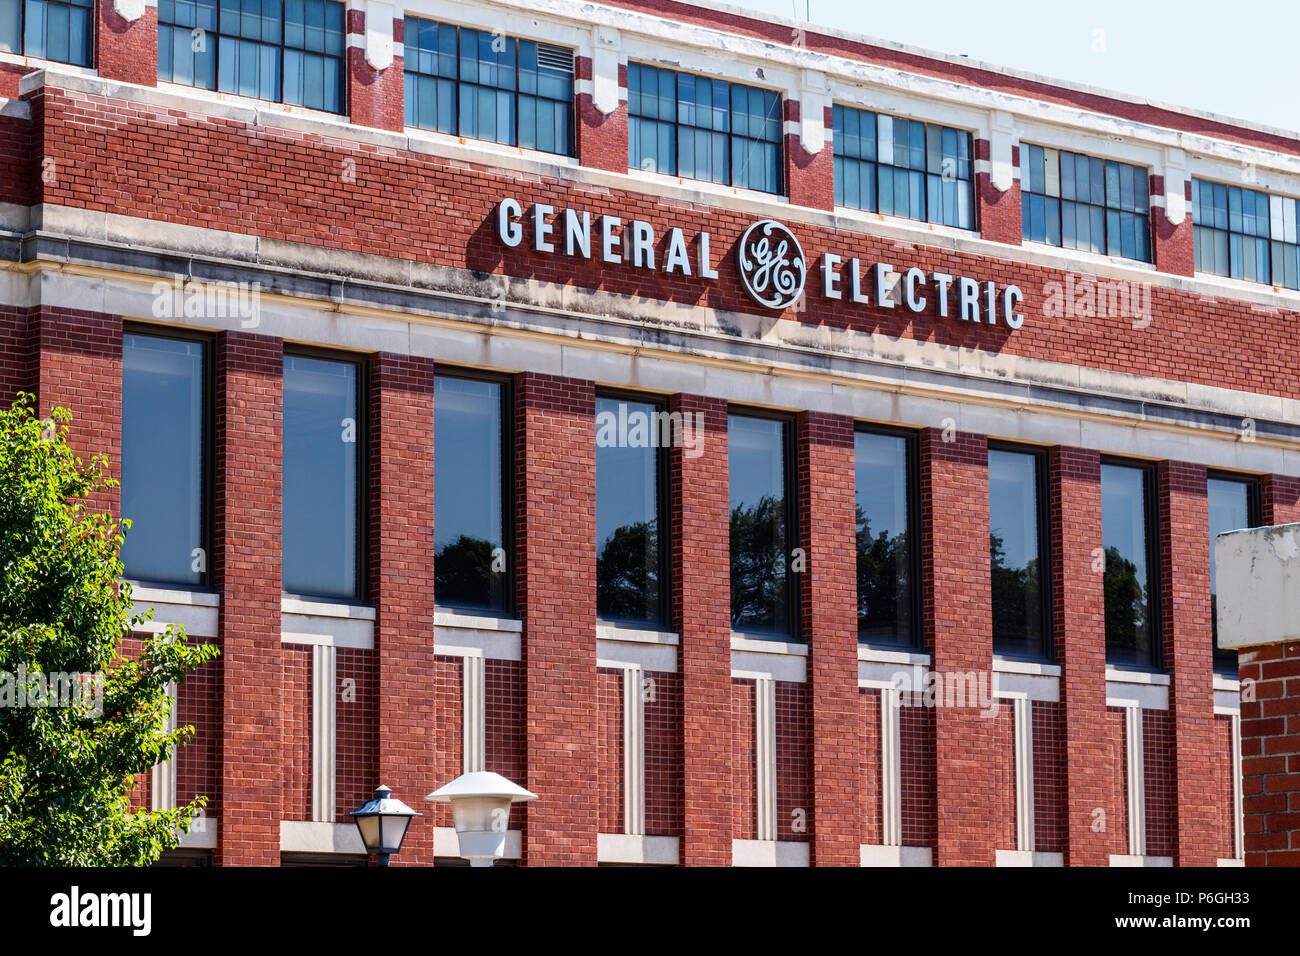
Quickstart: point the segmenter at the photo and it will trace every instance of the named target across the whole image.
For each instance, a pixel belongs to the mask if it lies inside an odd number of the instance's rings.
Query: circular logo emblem
[[[746,291],[758,303],[773,310],[782,310],[794,304],[802,294],[806,275],[806,265],[803,251],[797,239],[786,226],[773,220],[762,220],[754,223],[746,230],[739,243],[738,252],[739,271]]]

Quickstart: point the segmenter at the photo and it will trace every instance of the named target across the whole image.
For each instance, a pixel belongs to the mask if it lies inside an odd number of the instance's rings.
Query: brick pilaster
[[[158,11],[156,5],[145,6],[142,16],[129,22],[116,12],[113,0],[96,0],[95,42],[96,46],[95,66],[99,77],[147,86],[156,86],[158,77]]]
[[[860,778],[863,742],[857,681],[856,611],[857,607],[854,429],[852,418],[809,411],[799,416],[797,425],[801,545],[806,553],[807,569],[800,577],[803,633],[810,646],[808,666],[812,713],[813,825],[812,862],[816,865],[857,866],[862,826],[859,816],[859,796],[864,783]]]
[[[224,332],[215,339],[216,358],[214,436],[215,493],[212,568],[220,596],[219,635],[221,674],[221,807],[219,841],[215,861],[223,865],[278,865],[280,849],[281,795],[278,784],[284,775],[282,704],[267,689],[281,672],[281,487],[283,342],[277,338],[241,332]]]
[[[370,590],[375,609],[375,659],[378,707],[376,765],[367,790],[384,784],[413,809],[425,814],[412,822],[402,852],[392,859],[393,864],[427,864],[433,861],[434,829],[431,805],[423,802],[424,795],[450,781],[436,777],[434,741],[434,545],[434,366],[427,358],[380,353],[370,363]],[[342,815],[356,807],[338,807]]]
[[[348,46],[346,53],[348,68],[347,91],[347,112],[353,124],[400,132],[404,129],[404,72],[403,19],[395,18],[392,23],[393,39],[393,58],[391,64],[380,72],[366,62],[365,40],[366,28],[365,24],[366,12],[349,8],[347,12],[347,33],[349,41],[360,41],[360,46]]]
[[[1157,477],[1160,525],[1162,633],[1164,663],[1171,674],[1170,707],[1174,733],[1175,804],[1177,843],[1177,866],[1211,866],[1215,863],[1218,799],[1215,782],[1216,767],[1220,756],[1214,748],[1212,642],[1210,620],[1207,479],[1205,466],[1176,461],[1161,462]]]
[[[1243,837],[1246,866],[1300,866],[1300,705],[1295,687],[1300,680],[1300,643],[1291,642],[1240,649],[1239,656],[1241,680],[1254,682],[1254,694],[1241,702],[1241,728],[1243,792]]]
[[[1059,446],[1052,449],[1049,458],[1049,495],[1052,536],[1052,597],[1055,655],[1062,668],[1060,691],[1064,714],[1066,821],[1066,864],[1074,866],[1108,866],[1113,827],[1123,818],[1124,808],[1109,805],[1111,757],[1106,719],[1104,581],[1099,453],[1093,450]]]
[[[1261,517],[1263,526],[1300,522],[1300,477],[1273,474],[1264,476],[1261,482]]]
[[[628,107],[626,98],[627,76],[627,63],[619,63],[618,68],[618,79],[620,98],[617,108],[611,114],[604,114],[594,106],[592,93],[579,91],[575,96],[576,108],[575,124],[577,158],[582,166],[623,173],[628,171]],[[579,56],[575,58],[575,79],[579,84],[593,81],[593,66],[591,58]]]
[[[923,571],[926,634],[933,657],[933,669],[941,678],[954,672],[973,673],[988,683],[992,693],[992,617],[989,581],[987,442],[985,436],[930,428],[922,431],[920,441]],[[982,714],[979,706],[968,701],[965,706],[935,707],[935,746],[938,831],[935,862],[940,865],[994,865],[998,838],[996,826],[1003,797],[998,776],[988,772],[987,755],[996,750],[995,721]]]
[[[730,547],[727,412],[725,401],[694,395],[676,395],[671,401],[671,411],[697,416],[700,456],[690,458],[680,446],[671,450],[672,563],[674,628],[680,636],[679,663],[681,682],[683,753],[683,833],[680,860],[687,865],[728,866],[732,860],[733,794],[731,757],[732,705],[730,631]]]
[[[982,239],[1018,246],[1022,243],[1023,230],[1021,200],[1021,185],[1018,178],[1013,178],[1007,191],[999,191],[992,183],[991,172],[976,172],[974,189],[977,206],[977,227]],[[992,158],[990,140],[976,139],[974,143],[976,160],[987,164]],[[1012,146],[1012,167],[1019,169],[1019,146]]]
[[[786,193],[791,204],[825,210],[834,209],[833,149],[831,137],[827,136],[820,150],[814,154],[805,150],[800,135],[796,132],[785,132],[784,137]],[[801,116],[801,102],[784,98],[784,118],[789,123],[798,124]],[[824,122],[828,134],[832,126],[832,109],[826,106]]]
[[[526,786],[540,798],[529,805],[523,852],[526,865],[579,865],[596,863],[597,805],[590,754],[596,735],[595,578],[595,503],[594,382],[525,372],[516,377],[516,524],[517,610],[524,621],[523,648],[526,696]]]
[[[1168,221],[1163,205],[1150,208],[1153,262],[1158,271],[1172,274],[1188,276],[1194,275],[1194,231],[1191,208],[1192,204],[1191,185],[1190,180],[1185,183],[1186,213],[1182,222],[1176,226]],[[1152,174],[1150,192],[1151,197],[1163,196],[1165,188],[1165,176]]]

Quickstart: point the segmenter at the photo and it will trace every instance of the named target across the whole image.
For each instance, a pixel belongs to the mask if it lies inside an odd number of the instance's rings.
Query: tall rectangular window
[[[1237,651],[1220,649],[1218,641],[1216,569],[1213,556],[1215,539],[1219,534],[1259,526],[1262,522],[1259,484],[1255,479],[1212,473],[1207,482],[1208,524],[1210,552],[1210,572],[1211,616],[1214,652],[1214,665],[1217,670],[1235,677],[1239,672]]]
[[[137,581],[187,587],[202,587],[208,585],[210,508],[208,500],[208,404],[209,388],[208,347],[203,340],[128,332],[123,338],[121,515],[132,522],[121,551],[127,577]]]
[[[916,540],[915,449],[914,437],[900,433],[859,430],[855,434],[855,468],[858,634],[860,642],[890,645],[920,646],[919,586],[919,551]]]
[[[1300,290],[1300,239],[1297,228],[1298,206],[1296,199],[1202,180],[1192,182],[1195,271],[1281,286]]]
[[[354,600],[361,598],[361,466],[364,438],[359,410],[361,367],[357,362],[286,353],[283,380],[282,529],[282,587],[290,594]]]
[[[660,627],[666,621],[665,606],[669,587],[666,571],[667,552],[664,519],[664,494],[670,430],[665,434],[665,421],[672,425],[660,403],[607,395],[596,399],[596,464],[597,614],[601,619]]]
[[[1045,454],[1001,445],[990,445],[988,454],[991,596],[994,649],[1001,655],[1042,660],[1051,656],[1048,597],[1050,586],[1045,511]]]
[[[1148,262],[1151,258],[1149,215],[1149,172],[1141,167],[1030,144],[1020,145],[1022,218],[1023,238],[1062,247]]]
[[[404,22],[405,125],[568,156],[574,155],[573,108],[574,65],[572,49],[407,16]]]
[[[338,0],[228,0],[158,0],[158,55],[160,80],[338,113],[344,112],[345,8]]]
[[[974,229],[974,204],[971,134],[955,129],[838,105],[833,107],[834,197],[837,205],[967,229]]]
[[[509,432],[505,422],[508,389],[505,381],[441,375],[435,377],[434,521],[435,531],[435,601],[441,605],[502,612],[510,609],[511,558],[508,539],[513,513],[513,484],[509,475]]]
[[[794,518],[794,490],[790,467],[791,426],[786,419],[733,414],[728,418],[730,517],[730,578],[732,628],[736,631],[786,636],[797,633],[797,595],[791,568],[791,553],[797,539]]]
[[[629,130],[629,168],[725,184],[776,194],[782,192],[782,111],[780,94],[767,90],[633,62],[628,63]]]
[[[94,0],[0,0],[0,51],[18,54],[86,67],[92,66],[94,41]]]
[[[1101,471],[1101,481],[1104,561],[1104,593],[1107,660],[1112,664],[1156,670],[1162,667],[1159,627],[1159,609],[1154,490],[1154,470],[1148,465],[1103,460]]]

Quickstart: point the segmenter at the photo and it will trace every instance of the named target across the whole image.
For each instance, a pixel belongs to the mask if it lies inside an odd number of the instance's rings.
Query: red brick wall
[[[903,705],[900,710],[901,830],[901,837],[903,846],[935,847],[938,839],[938,802],[936,788],[935,736],[935,709],[918,705]]]
[[[1186,213],[1183,222],[1175,226],[1169,222],[1163,207],[1150,209],[1153,240],[1153,262],[1160,271],[1178,275],[1192,276],[1195,270],[1194,243],[1194,229],[1191,210],[1191,181],[1185,183]],[[1151,175],[1151,196],[1163,195],[1165,187],[1164,176]]]
[[[1017,838],[1014,706],[1011,700],[998,700],[995,716],[983,718],[990,725],[992,749],[985,758],[988,768],[987,775],[996,788],[995,819],[990,823],[996,849],[1017,849]]]
[[[40,170],[39,159],[33,160],[30,154],[33,123],[27,120],[6,116],[0,116],[0,202],[26,205],[31,202],[29,178],[35,169]],[[16,75],[5,71],[8,64],[0,64],[0,97],[16,96],[16,88],[6,94],[4,87],[6,79]]]
[[[1143,725],[1145,830],[1147,855],[1177,857],[1180,842],[1186,842],[1186,832],[1179,827],[1176,785],[1174,717],[1167,711],[1143,709],[1142,713]],[[1185,861],[1180,865],[1214,865],[1212,833],[1204,835],[1204,841],[1194,844],[1192,848],[1197,858],[1195,864]],[[1203,742],[1208,751],[1211,744],[1211,738]],[[1206,795],[1212,801],[1213,793]]]
[[[371,459],[370,464],[370,591],[376,610],[374,659],[377,697],[384,712],[378,723],[376,774],[371,788],[384,784],[415,810],[425,811],[422,798],[433,789],[437,776],[433,731],[438,716],[429,682],[434,669],[433,619],[433,443],[434,437],[433,364],[426,359],[381,353],[372,360],[370,382]],[[393,861],[401,865],[433,862],[433,826],[412,824],[401,853]]]
[[[625,173],[628,169],[628,108],[626,100],[621,100],[615,111],[609,114],[602,113],[594,106],[592,95],[584,92],[575,96],[576,155],[582,166]],[[575,59],[575,80],[592,80],[592,59],[578,55]],[[627,65],[621,63],[618,68],[618,80],[621,91],[627,87]]]
[[[1060,702],[1044,701],[1032,701],[1033,740],[1035,851],[1065,853],[1067,846],[1067,807],[1064,710]]]
[[[335,771],[336,777],[335,798],[336,821],[351,823],[350,812],[372,798],[377,778],[377,706],[374,653],[371,649],[337,648],[336,653],[336,716]],[[431,804],[421,808],[410,800],[408,805],[427,814]]]
[[[1265,526],[1290,523],[1300,521],[1300,477],[1281,475],[1265,475],[1261,482],[1262,521]]]
[[[597,672],[595,705],[596,713],[595,781],[598,791],[598,826],[601,833],[624,833],[623,770],[623,669],[599,668]]]
[[[523,854],[528,865],[580,865],[596,863],[596,797],[589,784],[590,762],[582,742],[593,738],[596,665],[591,647],[595,626],[595,500],[594,384],[589,381],[525,372],[516,378],[517,569],[517,610],[525,622],[523,637],[527,716],[527,788],[540,796],[530,807]]]
[[[460,657],[438,655],[435,659],[431,680],[435,705],[435,719],[431,729],[432,735],[434,774],[426,793],[450,783],[464,772],[464,679],[464,660]],[[427,803],[424,808],[430,826],[453,827],[450,804]]]
[[[808,683],[775,681],[776,793],[776,840],[808,842],[816,832],[812,766],[812,732]],[[851,803],[845,811],[849,816],[845,826],[852,833],[857,830]],[[823,860],[824,865],[833,861]]]
[[[95,44],[96,48],[95,66],[100,77],[147,86],[156,86],[158,78],[158,41],[157,6],[146,6],[142,16],[133,22],[125,21],[113,8],[114,0],[96,0]]]
[[[645,772],[645,826],[647,834],[681,837],[682,831],[682,792],[684,787],[681,724],[681,680],[676,672],[645,672],[645,678],[651,682],[644,706],[645,739],[644,748]]]
[[[1254,681],[1254,699],[1242,699],[1241,718],[1244,832],[1245,856],[1247,866],[1300,866],[1300,705],[1294,688],[1300,675],[1300,643],[1290,642],[1239,651],[1240,679]]]
[[[992,185],[990,173],[978,172],[975,176],[975,192],[977,207],[977,224],[981,237],[987,240],[1016,245],[1021,245],[1023,232],[1020,183],[1018,179],[1013,179],[1011,185],[1005,192],[1001,192]],[[977,160],[990,160],[991,148],[988,140],[976,139],[974,145]],[[1014,167],[1019,167],[1019,147],[1012,147],[1012,162]]]
[[[485,765],[487,770],[498,773],[512,781],[518,782],[526,779],[525,760],[525,716],[523,667],[520,661],[489,659],[485,661]],[[509,825],[512,829],[526,829],[528,807],[527,803],[515,805],[511,810]]]
[[[214,818],[220,814],[221,725],[220,712],[221,686],[221,665],[218,659],[208,663],[190,675],[178,689],[177,702],[177,725],[194,727],[194,735],[176,757],[177,806],[186,805],[197,796],[208,797],[204,813],[207,818]]]
[[[240,332],[225,332],[216,337],[214,554],[211,563],[221,600],[219,617],[222,675],[222,838],[214,860],[224,865],[275,865],[279,862],[281,801],[277,788],[267,784],[282,777],[284,721],[279,702],[266,693],[266,676],[280,673],[282,654],[280,618],[281,500],[280,481],[283,348],[280,339]]]
[[[281,783],[283,819],[299,821],[312,820],[312,759],[313,707],[312,690],[313,651],[310,645],[284,644],[281,649],[282,671],[280,687],[283,727],[283,777]]]
[[[1216,756],[1214,775],[1215,836],[1212,850],[1217,858],[1230,859],[1238,855],[1235,843],[1234,794],[1234,781],[1239,771],[1233,763],[1232,730],[1232,717],[1228,715],[1215,715],[1212,747]]]
[[[393,22],[393,62],[383,72],[377,71],[366,62],[364,47],[348,47],[347,52],[347,112],[354,124],[401,132],[404,128],[404,64],[403,51],[404,19],[396,18]],[[365,28],[365,13],[359,10],[348,10],[347,15],[348,40],[355,36],[364,44]]]
[[[755,839],[757,834],[757,760],[755,730],[756,724],[756,689],[754,680],[733,678],[731,682],[732,694],[730,744],[731,748],[732,796],[731,812],[727,815],[734,839]]]
[[[1101,865],[1107,865],[1109,854],[1130,854],[1128,835],[1126,716],[1123,708],[1107,707],[1102,720],[1104,736],[1100,739],[1105,746],[1105,762],[1102,766],[1106,787],[1102,802],[1097,805],[1104,813],[1104,817],[1089,814],[1088,827],[1105,827],[1098,831]],[[1070,835],[1072,860],[1077,836],[1075,822],[1072,818]],[[1086,865],[1075,862],[1070,865]]]
[[[805,151],[799,134],[791,132],[783,135],[785,161],[785,175],[786,193],[792,205],[828,210],[834,209],[834,192],[833,145],[829,135],[821,148],[816,154]],[[798,123],[801,116],[801,103],[787,98],[783,100],[785,121]],[[832,127],[832,109],[826,106],[824,122],[828,133]]]
[[[861,844],[880,845],[883,839],[883,823],[881,814],[882,796],[882,778],[880,740],[880,691],[862,687],[859,691],[859,700],[857,726],[863,729],[861,745],[858,749],[859,761],[859,781],[857,817]]]

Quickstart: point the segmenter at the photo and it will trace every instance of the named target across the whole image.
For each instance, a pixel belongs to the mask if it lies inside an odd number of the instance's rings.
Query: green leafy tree
[[[1144,582],[1140,581],[1136,564],[1124,557],[1118,549],[1113,546],[1105,550],[1104,593],[1108,645],[1142,652],[1150,646],[1149,605]]]
[[[787,623],[786,578],[789,558],[786,553],[786,526],[784,500],[765,494],[751,507],[736,506],[731,512],[730,525],[731,557],[731,607],[733,627],[742,629],[747,626],[763,628],[782,627]]]
[[[608,536],[600,550],[597,560],[597,596],[598,612],[604,617],[614,620],[639,620],[654,612],[658,603],[660,593],[658,539],[655,520],[621,526]]]
[[[1007,564],[1004,542],[1001,536],[990,533],[991,594],[993,629],[994,636],[1020,640],[1027,638],[1030,642],[1041,640],[1041,587],[1039,579],[1039,560],[1031,557],[1024,567],[1012,567]]]
[[[906,532],[901,531],[891,536],[885,529],[873,535],[869,519],[859,505],[856,509],[856,530],[858,624],[860,637],[883,640],[897,640],[904,636],[910,626],[911,607],[908,548],[909,544]]]
[[[44,422],[34,415],[31,396],[21,394],[10,410],[0,411],[0,754],[0,865],[142,866],[154,862],[164,850],[175,846],[206,798],[172,810],[133,810],[129,804],[136,777],[172,755],[194,733],[191,726],[168,731],[171,702],[167,688],[218,654],[212,645],[190,645],[181,628],[171,626],[148,637],[138,658],[124,657],[120,642],[147,618],[133,612],[130,586],[122,581],[122,529],[109,514],[95,513],[88,496],[115,486],[102,455],[84,464],[68,447],[69,412],[59,408]]]

